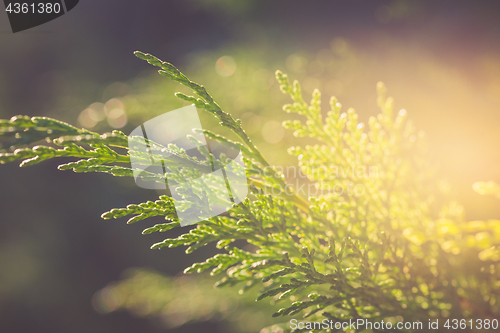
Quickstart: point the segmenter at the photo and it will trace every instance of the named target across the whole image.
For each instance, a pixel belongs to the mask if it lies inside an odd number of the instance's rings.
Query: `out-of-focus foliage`
[[[478,182],[473,185],[473,189],[477,192],[482,195],[493,195],[497,197],[498,198],[500,198],[500,187],[499,185],[495,183],[490,181],[491,182]]]
[[[222,319],[230,324],[227,331],[236,332],[259,332],[263,326],[271,325],[273,321],[269,314],[273,306],[254,302],[257,295],[255,290],[235,296],[233,289],[214,289],[215,278],[206,275],[173,277],[165,276],[153,271],[141,269],[133,269],[126,272],[123,280],[119,282],[110,284],[95,294],[93,301],[94,307],[103,313],[121,310],[127,310],[138,316],[159,319],[167,327],[176,327],[192,321],[200,321],[214,319]]]
[[[325,114],[321,111],[321,94],[315,89],[310,103],[305,102],[299,82],[290,83],[286,74],[276,72],[280,88],[294,103],[283,106],[286,112],[297,114],[301,118],[283,123],[299,139],[307,139],[305,147],[290,147],[289,152],[297,158],[301,171],[314,186],[293,188],[277,166],[272,166],[247,135],[241,123],[224,110],[202,86],[192,81],[172,65],[151,55],[138,52],[137,56],[160,68],[160,74],[191,89],[197,98],[179,92],[176,96],[207,111],[234,135],[246,158],[245,163],[253,192],[252,196],[226,214],[205,221],[180,236],[154,244],[153,248],[187,246],[188,254],[212,242],[225,251],[186,269],[186,273],[210,271],[212,275],[222,275],[218,287],[240,285],[245,290],[260,286],[258,301],[270,298],[275,302],[274,317],[282,317],[284,330],[289,315],[303,315],[311,320],[331,319],[337,322],[367,318],[378,321],[426,321],[430,318],[493,318],[500,313],[498,300],[500,221],[465,222],[463,208],[446,197],[427,160],[424,140],[407,119],[407,111],[401,110],[395,115],[392,98],[387,98],[384,84],[378,84],[378,105],[381,110],[379,117],[371,117],[366,128],[352,108],[344,112],[335,97],[330,99],[329,111]],[[73,156],[83,159],[61,168],[72,168],[76,171],[103,171],[118,175],[131,175],[131,169],[120,165],[129,161],[122,132],[100,135],[50,119],[18,117],[0,124],[3,149],[16,151],[0,155],[1,163],[27,158],[24,165],[59,156]],[[143,233],[164,232],[178,226],[170,197],[162,196],[158,201],[132,205],[103,214],[103,218],[119,218],[131,215],[130,223],[157,215],[165,216],[168,222],[148,228]],[[57,150],[50,147],[20,148],[44,137],[66,148]],[[497,190],[496,184],[475,186],[482,194]],[[212,139],[223,141],[229,140],[208,130],[204,133]],[[249,246],[235,246],[235,241],[247,241]],[[314,139],[315,145],[306,145]],[[84,149],[88,145],[95,150]]]

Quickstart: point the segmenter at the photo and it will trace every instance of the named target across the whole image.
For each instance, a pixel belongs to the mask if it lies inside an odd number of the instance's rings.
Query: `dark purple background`
[[[67,15],[39,27],[12,35],[5,14],[0,14],[0,117],[7,118],[17,114],[42,115],[51,112],[58,98],[59,91],[45,82],[49,74],[56,71],[72,78],[78,78],[74,91],[82,97],[72,106],[78,110],[101,98],[103,89],[112,82],[129,79],[148,69],[132,55],[136,49],[149,52],[182,66],[184,54],[198,50],[213,49],[231,42],[239,43],[254,39],[253,31],[264,31],[276,46],[316,49],[328,44],[332,37],[341,36],[358,45],[369,44],[368,33],[377,30],[397,41],[419,37],[429,52],[438,53],[457,66],[467,61],[468,50],[500,50],[500,1],[433,0],[417,1],[423,10],[420,14],[389,24],[377,22],[375,14],[380,5],[392,1],[326,1],[280,0],[253,1],[246,11],[234,12],[196,6],[194,1],[143,0],[139,1],[85,0]],[[163,239],[165,235],[140,236],[144,225],[125,226],[124,221],[103,221],[99,217],[104,211],[130,203],[154,199],[154,193],[130,187],[126,189],[113,177],[96,174],[78,174],[56,171],[57,162],[46,162],[32,168],[20,169],[15,165],[0,165],[0,248],[19,249],[10,253],[13,267],[22,266],[23,250],[35,251],[43,273],[24,288],[14,293],[0,294],[0,332],[72,333],[77,332],[161,332],[160,328],[148,320],[135,318],[123,313],[100,315],[90,306],[93,293],[119,277],[123,270],[131,266],[151,267],[165,273],[176,274],[190,263],[203,257],[196,254],[182,258],[183,249],[164,251],[149,251],[150,244]],[[171,332],[222,332],[220,324],[213,322],[186,326]],[[74,118],[60,112],[57,117],[73,122]],[[8,273],[1,266],[0,275]],[[156,223],[160,220],[148,220],[148,224]]]

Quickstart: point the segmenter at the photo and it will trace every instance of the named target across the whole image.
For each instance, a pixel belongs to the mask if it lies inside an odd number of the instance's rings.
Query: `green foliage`
[[[130,158],[125,155],[121,155],[109,147],[112,146],[123,148],[128,147],[128,137],[121,132],[117,131],[101,135],[83,129],[79,129],[61,121],[43,117],[16,116],[9,120],[0,120],[0,136],[2,140],[0,147],[0,163],[11,162],[22,159],[21,167],[33,165],[48,159],[58,157],[80,157],[80,161],[58,166],[62,170],[72,169],[76,172],[106,172],[118,176],[132,176],[131,169],[115,163],[130,163]],[[45,145],[38,145],[31,148],[26,147],[43,140],[65,148],[59,149]],[[93,150],[85,149],[84,145],[94,149]]]
[[[298,82],[291,83],[286,75],[278,71],[276,75],[282,91],[294,102],[284,106],[284,111],[302,116],[305,121],[285,121],[284,126],[293,131],[298,140],[317,140],[315,145],[290,147],[288,152],[297,158],[301,173],[306,176],[305,183],[289,184],[279,166],[271,166],[246,134],[240,121],[234,119],[218,105],[204,87],[192,81],[172,65],[149,54],[135,52],[138,57],[159,68],[160,74],[191,89],[197,97],[179,93],[175,95],[214,115],[223,127],[230,129],[239,139],[238,145],[245,155],[245,166],[252,190],[251,196],[225,214],[211,218],[175,238],[170,238],[153,245],[152,249],[186,246],[188,254],[212,242],[225,251],[187,268],[186,273],[209,271],[213,275],[221,276],[217,286],[241,285],[243,292],[255,286],[262,288],[257,300],[273,299],[280,308],[272,316],[283,317],[300,314],[313,320],[329,319],[341,322],[365,317],[375,321],[394,321],[398,316],[406,321],[424,321],[430,318],[476,318],[493,317],[500,313],[499,296],[500,221],[464,221],[462,206],[447,199],[427,162],[423,135],[416,132],[403,109],[394,116],[392,99],[386,97],[386,89],[380,82],[377,87],[380,115],[369,119],[367,129],[352,108],[343,114],[341,104],[331,97],[328,113],[322,113],[320,91],[314,91],[310,104],[305,101]],[[106,172],[118,176],[132,176],[126,135],[117,131],[100,135],[48,118],[16,117],[0,121],[1,163],[23,160],[22,167],[55,157],[75,157],[80,160],[58,167],[78,172]],[[129,217],[129,224],[154,216],[164,216],[168,222],[145,229],[143,233],[165,232],[179,226],[171,198],[161,195],[159,200],[112,210],[102,215],[105,219]],[[498,194],[498,184],[485,183],[474,185],[479,194]],[[229,140],[211,131],[203,131],[211,139],[224,142]],[[63,149],[45,145],[27,147],[43,139]],[[193,163],[180,151],[179,163]],[[238,239],[250,244],[242,248],[233,245]],[[167,176],[151,174],[151,178],[161,181]],[[308,193],[302,193],[305,185]]]

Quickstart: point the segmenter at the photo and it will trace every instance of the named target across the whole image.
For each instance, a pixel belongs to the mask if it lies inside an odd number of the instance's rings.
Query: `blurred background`
[[[119,129],[127,133],[148,119],[183,105],[172,93],[185,90],[156,74],[155,69],[133,56],[135,49],[151,53],[174,64],[196,81],[204,84],[224,109],[243,121],[243,126],[273,164],[288,165],[295,163],[286,153],[286,148],[294,143],[294,137],[281,128],[281,122],[289,117],[280,107],[289,101],[281,94],[273,76],[278,68],[301,82],[306,96],[319,87],[325,107],[332,94],[347,108],[354,107],[364,121],[377,114],[375,85],[383,80],[398,109],[405,108],[418,129],[426,132],[431,158],[439,167],[439,173],[452,184],[452,195],[465,206],[468,220],[500,218],[500,210],[493,199],[475,194],[470,185],[478,180],[500,181],[500,130],[500,3],[496,0],[467,1],[463,0],[265,0],[104,1],[84,0],[72,12],[44,25],[14,35],[11,31],[5,13],[0,13],[0,119],[20,114],[53,117],[100,132]],[[182,249],[151,251],[148,246],[176,233],[140,236],[145,227],[162,221],[161,217],[126,226],[124,220],[104,221],[99,216],[110,209],[157,198],[157,193],[137,188],[131,179],[118,179],[102,174],[78,174],[56,170],[61,161],[49,161],[22,170],[16,165],[0,165],[0,332],[65,332],[257,332],[265,324],[272,324],[264,305],[257,309],[249,296],[238,298],[235,290],[212,290],[210,277],[182,277],[179,273],[194,262],[204,260],[212,248],[185,257]],[[215,121],[202,113],[202,123],[217,130]],[[126,306],[130,311],[113,311]],[[125,283],[112,283],[123,278]]]

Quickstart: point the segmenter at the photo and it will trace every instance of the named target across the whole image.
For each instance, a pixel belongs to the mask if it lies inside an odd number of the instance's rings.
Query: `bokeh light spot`
[[[304,72],[307,65],[307,60],[303,57],[297,54],[293,54],[289,56],[288,56],[286,60],[286,66],[288,70],[295,72]]]
[[[109,100],[104,104],[104,110],[107,115],[108,115],[111,110],[116,109],[124,109],[124,105],[122,101],[120,99],[116,98],[113,98]]]
[[[108,112],[107,119],[108,124],[112,127],[117,129],[122,128],[127,124],[128,120],[128,119],[123,109],[119,108],[115,108]]]
[[[220,76],[227,77],[233,75],[235,72],[237,67],[235,59],[229,56],[224,56],[219,58],[216,62],[216,66],[215,67],[216,71]]]
[[[84,109],[80,114],[78,118],[78,123],[85,128],[92,128],[96,125],[98,121],[95,120],[95,116],[94,114],[95,112],[91,109]]]
[[[243,114],[241,118],[242,121],[244,125],[245,131],[248,133],[255,133],[259,131],[261,124],[261,117],[251,112],[246,112],[248,113]]]
[[[87,108],[81,112],[78,118],[78,123],[86,128],[93,128],[99,122],[105,119],[106,117],[104,104],[100,103],[93,103]]]
[[[270,143],[274,144],[279,142],[283,139],[284,135],[284,129],[281,123],[273,120],[272,120],[265,123],[262,128],[262,135],[265,140]]]
[[[120,307],[123,300],[120,294],[111,288],[107,287],[94,294],[92,300],[92,304],[95,310],[101,313],[107,313],[112,312],[116,310]]]

